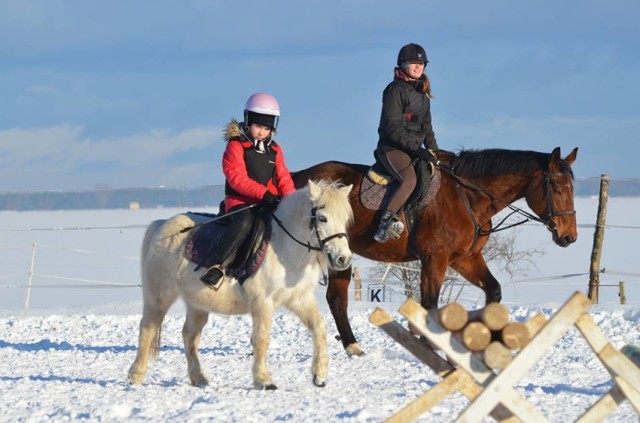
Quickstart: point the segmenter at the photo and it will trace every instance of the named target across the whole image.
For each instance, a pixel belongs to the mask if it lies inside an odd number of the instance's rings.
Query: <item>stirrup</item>
[[[398,239],[401,237],[404,230],[404,224],[396,217],[389,222],[386,232],[389,239]]]
[[[213,265],[206,270],[200,277],[200,281],[202,281],[207,287],[212,289],[217,292],[225,278],[225,273],[224,268],[220,265]],[[220,272],[220,276],[218,276],[216,271]]]
[[[394,239],[395,240],[401,237],[404,230],[404,225],[399,219],[395,213],[389,211],[385,211],[382,218],[379,226],[374,236],[374,240],[378,242],[383,243],[390,239]]]

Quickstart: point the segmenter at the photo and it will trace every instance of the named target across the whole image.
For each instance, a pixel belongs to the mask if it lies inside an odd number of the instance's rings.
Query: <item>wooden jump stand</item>
[[[422,337],[418,338],[378,307],[368,319],[433,370],[443,380],[390,417],[387,422],[403,422],[412,421],[455,392],[459,392],[469,398],[470,404],[458,415],[457,422],[481,422],[488,414],[500,422],[548,422],[547,418],[519,393],[513,387],[536,363],[574,324],[613,378],[615,384],[613,388],[589,408],[576,422],[599,422],[615,410],[622,401],[628,400],[640,416],[640,368],[626,356],[610,344],[587,312],[591,302],[583,293],[576,292],[545,324],[537,327],[531,340],[512,357],[501,370],[492,369],[484,362],[482,353],[474,352],[465,346],[460,336],[442,326],[441,319],[427,317],[427,311],[410,298],[398,310]],[[437,353],[438,349],[446,355],[446,359]]]

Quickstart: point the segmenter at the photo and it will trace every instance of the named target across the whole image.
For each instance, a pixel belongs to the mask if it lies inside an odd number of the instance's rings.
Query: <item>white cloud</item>
[[[101,139],[92,139],[84,135],[84,127],[70,125],[62,125],[47,128],[29,129],[13,129],[0,131],[0,190],[45,189],[89,189],[100,183],[116,186],[132,186],[165,184],[170,185],[184,184],[193,185],[204,183],[204,175],[213,173],[211,169],[217,163],[214,158],[220,155],[223,148],[220,128],[206,127],[186,129],[178,132],[167,129],[157,129],[127,136]],[[171,164],[175,157],[194,150],[193,160],[185,163]],[[211,161],[203,165],[200,151],[211,149]]]

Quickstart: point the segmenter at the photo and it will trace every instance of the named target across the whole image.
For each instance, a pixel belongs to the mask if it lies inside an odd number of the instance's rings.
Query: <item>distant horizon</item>
[[[211,188],[224,187],[224,183],[192,185],[182,185],[134,186],[135,185],[116,187],[103,184],[99,184],[93,188],[71,189],[29,190],[0,190],[0,195],[9,194],[26,194],[49,193],[78,193],[102,191],[133,190],[178,190],[182,189],[187,190],[196,190],[206,188]],[[625,182],[640,183],[640,176],[634,177],[611,178],[608,174],[610,182]],[[603,175],[591,176],[580,177],[576,176],[574,180],[578,182],[582,181],[601,180]],[[291,169],[292,173],[295,170]]]

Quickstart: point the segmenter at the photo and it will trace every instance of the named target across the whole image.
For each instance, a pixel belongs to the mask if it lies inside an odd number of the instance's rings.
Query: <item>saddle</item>
[[[265,257],[271,236],[272,229],[270,215],[266,213],[259,213],[254,220],[251,230],[245,241],[240,247],[233,262],[226,268],[226,277],[233,277],[241,284],[257,272]],[[210,253],[210,247],[219,243],[223,232],[223,227],[227,224],[223,214],[198,213],[188,212],[188,214],[210,217],[211,220],[196,227],[187,242],[184,252],[184,258],[197,265],[195,271],[202,267],[207,268],[215,264]]]
[[[391,196],[400,183],[393,179],[388,173],[383,165],[377,160],[369,169],[360,186],[360,201],[365,208],[372,210],[382,210],[386,208]],[[435,197],[440,187],[441,177],[440,171],[425,161],[420,160],[414,163],[416,170],[417,180],[416,187],[403,207],[403,211],[412,210],[420,210],[427,206]]]

